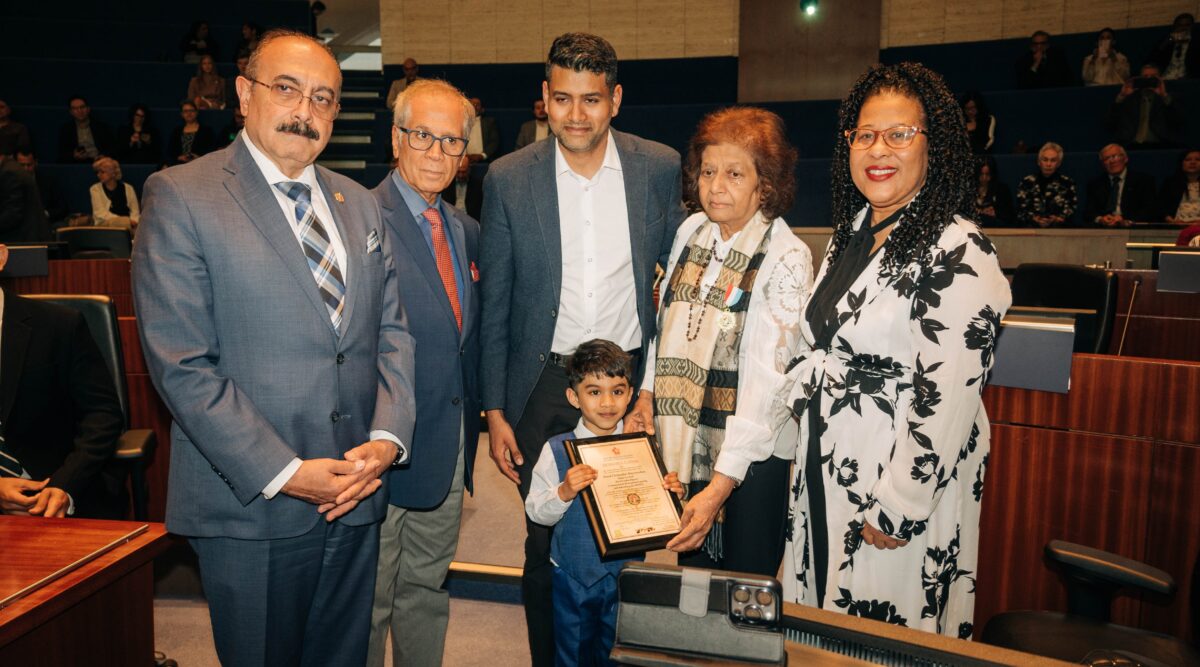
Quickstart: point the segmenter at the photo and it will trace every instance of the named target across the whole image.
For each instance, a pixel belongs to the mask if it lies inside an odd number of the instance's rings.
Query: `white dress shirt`
[[[526,512],[531,520],[541,525],[552,526],[559,522],[574,501],[562,501],[558,494],[558,488],[562,481],[551,447],[548,440],[541,450],[532,475],[531,486],[525,502]],[[575,439],[598,437],[588,429],[581,418],[574,430]],[[623,433],[623,421],[617,424],[613,435]]]
[[[610,132],[602,166],[592,178],[586,178],[572,171],[563,155],[561,146],[555,141],[555,162],[561,244],[561,289],[557,320],[551,350],[563,356],[572,353],[579,344],[597,338],[612,341],[627,351],[640,347],[642,334],[638,317],[627,205],[621,162]]]
[[[298,243],[303,249],[303,239],[300,229],[295,220],[296,203],[286,193],[275,187],[276,183],[301,182],[309,186],[311,193],[311,204],[316,215],[329,237],[331,246],[347,287],[353,278],[349,273],[345,246],[324,194],[315,176],[315,169],[311,164],[306,166],[297,178],[289,178],[255,145],[245,131],[239,134],[245,143],[255,163],[267,181]],[[300,468],[302,460],[297,456],[263,489],[262,494],[268,499],[273,498]],[[370,438],[388,440],[396,444],[398,451],[396,462],[403,462],[408,456],[407,448],[395,435],[386,431],[378,430],[370,433]]]
[[[482,135],[481,122],[477,122],[473,123],[468,141],[466,153],[471,155],[476,154],[483,155],[485,160],[489,157],[484,151],[484,147]]]

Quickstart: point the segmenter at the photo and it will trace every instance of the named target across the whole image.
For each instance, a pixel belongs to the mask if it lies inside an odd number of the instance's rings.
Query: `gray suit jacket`
[[[562,268],[560,227],[555,169],[555,141],[539,141],[492,164],[485,179],[480,262],[483,295],[481,380],[484,410],[503,408],[511,425],[517,422],[550,354],[560,297]],[[656,331],[655,308],[652,297],[656,263],[666,265],[676,230],[687,214],[681,202],[680,154],[667,146],[612,130],[624,176],[638,312],[644,350]]]
[[[356,182],[317,166],[317,176],[347,250],[347,293],[341,333],[333,328],[301,248],[269,185],[242,141],[227,148],[151,176],[146,182],[143,215],[133,256],[133,285],[140,333],[153,382],[173,415],[167,510],[167,528],[182,535],[267,539],[301,535],[322,519],[312,504],[280,494],[268,502],[260,492],[294,458],[342,458],[344,452],[366,441],[371,430],[383,428],[409,445],[414,425],[412,374],[414,345],[402,309],[392,248],[375,199]],[[382,518],[387,504],[386,486],[340,520],[355,526]],[[368,238],[374,233],[381,243],[368,252]]]

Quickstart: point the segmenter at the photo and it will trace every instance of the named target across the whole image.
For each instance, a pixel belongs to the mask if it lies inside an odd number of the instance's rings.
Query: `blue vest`
[[[551,556],[557,566],[585,587],[591,587],[609,574],[616,578],[624,563],[643,559],[639,557],[630,557],[601,559],[586,514],[581,497],[577,496],[561,519],[553,528],[551,547]],[[552,437],[549,442],[561,481],[571,466],[563,442],[575,438],[573,431]]]

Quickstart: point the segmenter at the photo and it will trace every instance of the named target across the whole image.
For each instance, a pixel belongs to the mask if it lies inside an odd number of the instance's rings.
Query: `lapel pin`
[[[345,199],[343,195],[339,192],[335,192],[334,195],[334,199],[339,203],[344,203]]]

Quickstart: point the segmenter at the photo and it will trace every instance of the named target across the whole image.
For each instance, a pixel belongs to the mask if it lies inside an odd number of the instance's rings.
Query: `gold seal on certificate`
[[[662,484],[667,473],[653,436],[643,432],[564,441],[565,447],[572,465],[586,464],[597,471],[597,479],[580,493],[601,557],[608,557],[662,548],[681,528],[681,506],[678,498]]]

